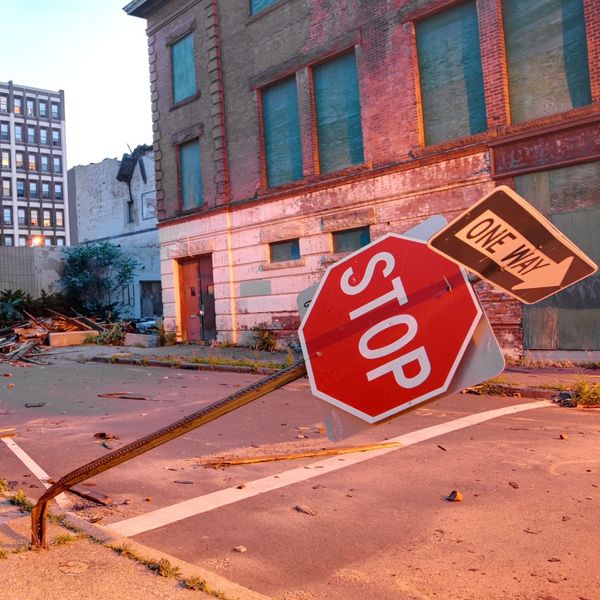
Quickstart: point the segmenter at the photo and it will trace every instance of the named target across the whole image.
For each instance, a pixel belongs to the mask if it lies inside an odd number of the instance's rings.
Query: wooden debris
[[[78,485],[69,488],[69,491],[84,499],[89,500],[98,504],[105,506],[111,505],[113,501],[109,496],[93,490],[90,490]]]
[[[208,460],[200,460],[200,464],[207,468],[215,468],[245,464],[252,464],[256,463],[319,457],[324,456],[330,456],[382,449],[399,447],[403,445],[399,442],[388,442],[384,443],[347,447],[333,448],[285,454],[263,455],[239,458],[227,458]]]
[[[144,397],[142,396],[137,396],[131,395],[131,392],[115,392],[113,393],[106,393],[98,394],[98,397],[102,398],[117,399],[137,400],[150,401],[157,401],[159,400]]]
[[[297,505],[293,508],[297,511],[310,516],[316,516],[317,514],[315,510],[310,507],[306,505]]]
[[[464,498],[463,494],[459,491],[455,490],[453,490],[447,497],[446,499],[451,502],[461,502]]]
[[[4,428],[0,429],[0,438],[14,437],[16,434],[16,430],[13,426],[9,428]]]

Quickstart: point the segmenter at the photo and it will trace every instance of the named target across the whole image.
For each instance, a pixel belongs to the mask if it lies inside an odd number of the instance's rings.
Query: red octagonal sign
[[[442,393],[447,389],[481,315],[481,308],[464,273],[458,266],[429,249],[425,242],[395,234],[388,234],[333,265],[327,270],[300,327],[299,333],[313,394],[369,422],[374,423]]]

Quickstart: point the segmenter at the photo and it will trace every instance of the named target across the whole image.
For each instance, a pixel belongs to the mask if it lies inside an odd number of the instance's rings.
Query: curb
[[[181,578],[186,579],[193,577],[198,577],[205,581],[212,590],[221,594],[228,600],[272,600],[272,598],[240,585],[212,572],[156,549],[147,546],[126,537],[120,536],[106,527],[92,523],[70,512],[57,513],[65,519],[59,526],[68,530],[82,532],[94,541],[98,542],[113,551],[109,546],[114,545],[127,547],[139,554],[144,558],[158,561],[165,558],[172,565],[179,568]],[[209,591],[204,593],[210,595]]]
[[[117,364],[150,367],[158,367],[174,369],[214,371],[252,374],[269,375],[280,371],[281,369],[274,368],[208,364],[201,363],[177,362],[163,361],[151,359],[140,359],[116,357],[97,356],[87,359],[88,362],[94,362],[108,364]]]

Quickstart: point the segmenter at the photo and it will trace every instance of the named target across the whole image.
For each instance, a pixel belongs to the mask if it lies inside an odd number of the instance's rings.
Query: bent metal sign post
[[[526,304],[532,304],[544,299],[598,271],[597,265],[528,202],[506,186],[499,186],[429,240],[428,245],[431,249],[467,268]]]

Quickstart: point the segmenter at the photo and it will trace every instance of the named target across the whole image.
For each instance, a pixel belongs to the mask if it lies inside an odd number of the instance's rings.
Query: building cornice
[[[122,8],[128,15],[143,18],[147,17],[151,12],[155,10],[167,0],[134,0]]]

